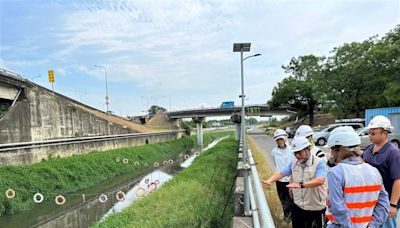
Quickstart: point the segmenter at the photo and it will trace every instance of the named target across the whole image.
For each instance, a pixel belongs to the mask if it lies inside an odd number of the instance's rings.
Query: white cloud
[[[246,90],[252,102],[265,102],[270,96],[273,87],[286,76],[280,66],[289,63],[290,58],[311,53],[319,55],[328,55],[332,48],[345,42],[361,41],[375,34],[388,32],[395,24],[400,22],[399,15],[400,4],[396,1],[263,1],[259,0],[249,1],[202,1],[198,0],[184,1],[108,1],[58,1],[60,8],[66,7],[56,22],[63,22],[49,29],[54,32],[47,43],[34,43],[34,39],[27,39],[17,53],[27,51],[23,58],[7,58],[1,55],[0,64],[18,68],[28,68],[37,65],[54,65],[59,73],[67,76],[74,73],[103,80],[104,72],[92,64],[98,64],[106,67],[109,82],[132,85],[132,93],[138,90],[153,94],[174,94],[176,107],[188,107],[199,104],[217,105],[224,99],[236,99],[240,90],[240,68],[239,53],[232,53],[232,43],[246,41],[252,42],[252,51],[244,56],[261,52],[261,57],[247,60],[245,64],[245,80]],[[10,50],[16,46],[4,43],[0,45],[0,50]],[[42,56],[53,56],[50,60]]]

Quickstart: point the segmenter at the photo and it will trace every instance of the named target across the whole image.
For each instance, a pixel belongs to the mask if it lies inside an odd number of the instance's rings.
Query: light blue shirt
[[[316,170],[316,178],[321,177],[327,178],[327,167],[325,161],[322,159],[321,159],[318,164]],[[296,162],[296,159],[295,159],[291,161],[288,166],[287,166],[281,171],[285,176],[289,176],[292,175],[292,166],[293,162]],[[305,168],[305,163],[304,166],[302,165],[303,168]],[[309,160],[311,158],[310,156]]]
[[[292,148],[288,145],[283,149],[277,147],[272,150],[272,155],[274,159],[275,167],[276,172],[280,172],[285,168],[286,168],[288,164],[290,164],[293,159],[295,159],[294,154],[293,156]],[[285,182],[289,182],[289,177],[285,177],[281,179],[278,181]]]
[[[344,202],[344,196],[343,189],[345,184],[344,175],[343,169],[337,166],[328,171],[328,180],[329,196],[330,204],[329,209],[336,221],[335,224],[330,223],[328,226],[329,228],[340,227],[353,227],[351,222],[350,222],[348,214],[347,215],[348,210]],[[372,220],[370,223],[370,227],[381,227],[384,223],[388,215],[389,205],[388,193],[385,190],[383,184],[378,198],[378,202],[375,207],[372,216]],[[341,163],[354,164],[354,165],[361,164],[361,161],[354,157],[346,159],[342,160]]]

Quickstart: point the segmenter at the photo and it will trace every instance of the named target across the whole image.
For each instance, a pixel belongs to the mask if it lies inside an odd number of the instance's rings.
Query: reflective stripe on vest
[[[367,216],[353,217],[354,216],[350,217],[350,221],[355,224],[362,223],[368,223],[372,221],[372,216]],[[335,222],[336,222],[336,221],[333,216],[333,215],[327,212],[326,215],[326,216],[330,221]]]
[[[378,171],[370,165],[365,163],[354,165],[343,163],[338,164],[343,171],[345,185],[343,189],[343,194],[346,207],[349,209],[350,220],[354,225],[356,227],[365,227],[368,223],[372,221],[372,216],[373,210],[378,201],[379,194],[381,190],[382,179]],[[328,207],[326,213],[327,218],[334,223],[337,222],[329,210],[331,208],[329,198],[329,190],[327,202]]]

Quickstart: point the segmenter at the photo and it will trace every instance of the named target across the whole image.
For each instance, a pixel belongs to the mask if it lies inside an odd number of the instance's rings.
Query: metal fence
[[[243,161],[244,164],[248,163],[250,172],[248,170],[244,170],[244,172],[249,172],[248,179],[249,186],[247,186],[248,192],[250,199],[250,203],[251,209],[250,214],[252,217],[254,227],[257,228],[261,227],[266,228],[275,228],[275,224],[274,224],[268,204],[265,197],[263,189],[253,157],[251,150],[243,151],[241,147],[240,149],[243,153],[247,153],[247,161]],[[239,146],[242,147],[242,142]],[[243,188],[246,189],[246,186]],[[246,184],[246,180],[244,183]]]

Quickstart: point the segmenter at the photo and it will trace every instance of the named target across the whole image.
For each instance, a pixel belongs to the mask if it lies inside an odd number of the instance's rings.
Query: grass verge
[[[277,192],[275,184],[268,188],[264,186],[264,193],[268,204],[276,227],[283,228],[290,228],[289,224],[286,223],[283,219],[283,211]],[[251,149],[256,165],[261,181],[267,179],[274,174],[274,168],[268,162],[261,148],[258,147],[254,142],[251,137],[248,137],[249,148]]]
[[[54,199],[55,196],[60,194],[64,195],[71,193],[97,185],[111,178],[130,172],[135,172],[139,175],[151,168],[151,164],[157,161],[161,164],[163,160],[173,159],[181,153],[192,149],[196,143],[196,136],[191,136],[171,141],[127,148],[123,148],[100,152],[95,151],[84,155],[77,155],[65,158],[55,158],[31,165],[5,166],[0,166],[0,215],[7,214],[12,214],[31,209],[34,205],[32,198],[35,193],[39,192],[43,194],[46,200]],[[224,135],[233,134],[229,132],[216,132],[204,135],[204,144],[206,145],[215,139]],[[15,189],[16,195],[14,199],[6,199],[4,192],[9,188]],[[138,161],[141,165],[137,166],[133,165],[133,161]],[[128,164],[121,163],[124,158],[128,159]],[[143,166],[144,162],[150,164],[148,168]],[[115,161],[120,157],[120,162]]]
[[[120,227],[230,227],[232,217],[234,212],[233,197],[229,194],[235,177],[237,158],[238,143],[231,136],[199,156],[190,167],[178,173],[171,181],[166,183],[163,187],[150,195],[140,200],[120,213],[116,213],[108,217],[102,222],[94,226],[97,228]],[[227,208],[223,214],[224,208],[228,200]]]

